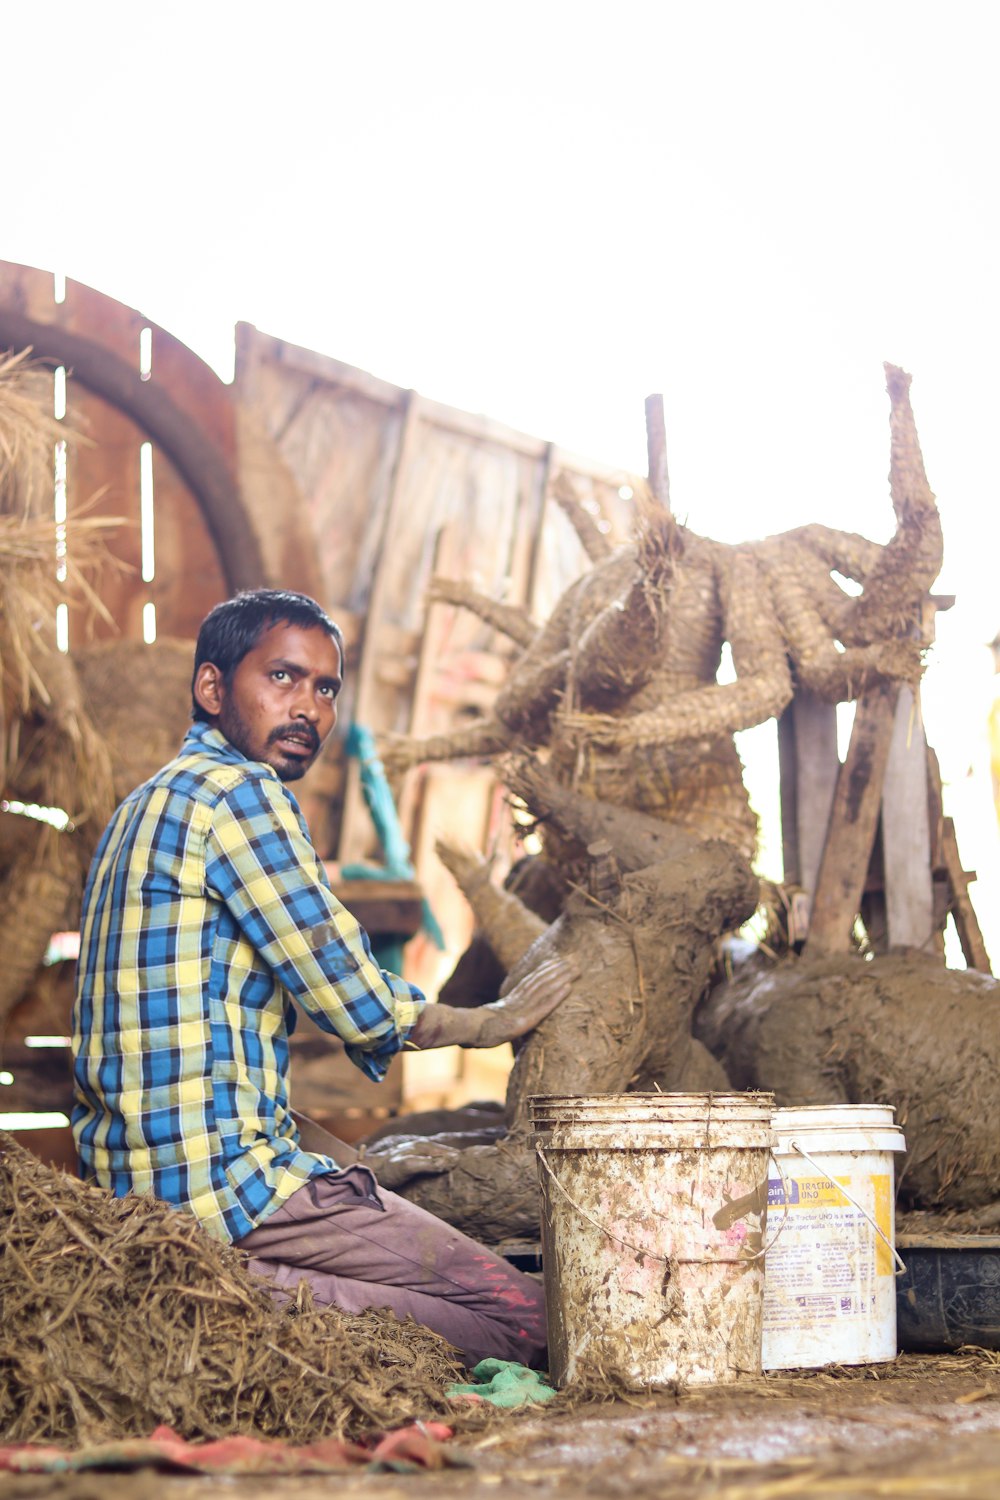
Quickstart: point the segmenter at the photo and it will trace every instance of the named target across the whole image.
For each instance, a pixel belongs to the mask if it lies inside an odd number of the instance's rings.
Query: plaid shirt
[[[424,1001],[420,991],[375,966],[366,934],[330,890],[296,803],[271,767],[245,759],[215,728],[195,723],[175,760],[123,801],[100,841],[86,885],[74,1021],[75,1135],[84,1175],[117,1194],[148,1193],[192,1212],[218,1239],[240,1239],[312,1177],[337,1169],[330,1159],[300,1151],[288,1099],[289,1041],[296,1000],[322,1029],[342,1037],[351,1060],[377,1081],[409,1033]]]

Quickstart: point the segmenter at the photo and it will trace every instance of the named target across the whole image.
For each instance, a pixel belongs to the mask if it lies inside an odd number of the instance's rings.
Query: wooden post
[[[789,919],[789,940],[794,944],[807,938],[811,909],[840,766],[838,757],[836,707],[806,689],[799,691],[778,720],[780,795],[784,881],[786,886],[802,888],[793,893]]]
[[[926,743],[918,699],[910,688],[903,686],[899,692],[882,796],[881,824],[888,946],[930,948],[934,927],[930,823],[928,812]]]
[[[670,502],[664,408],[662,395],[654,394],[647,397],[645,403],[649,485],[654,496],[669,512]]]
[[[975,873],[963,869],[953,820],[943,814],[942,784],[938,760],[934,751],[927,746],[926,752],[928,783],[929,818],[934,836],[934,871],[943,870],[947,895],[946,920],[949,913],[953,916],[964,956],[969,967],[988,974],[993,972],[975,910],[968,892],[968,886],[976,878]]]
[[[806,950],[810,956],[850,951],[853,923],[857,915],[877,829],[885,774],[891,745],[899,687],[895,684],[880,683],[859,697],[849,750],[837,780],[828,833],[819,870]]]
[[[536,618],[539,583],[542,571],[544,544],[544,528],[550,488],[553,476],[554,456],[554,443],[548,442],[543,456],[538,477],[537,504],[535,512],[527,580],[525,590],[525,605],[532,618]]]

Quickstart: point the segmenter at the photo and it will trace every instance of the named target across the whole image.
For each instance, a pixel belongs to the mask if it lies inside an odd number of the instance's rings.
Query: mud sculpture
[[[935,955],[903,950],[869,957],[848,954],[770,964],[755,960],[711,993],[696,1011],[695,1030],[722,1059],[736,1088],[755,1088],[765,1080],[780,1104],[830,1105],[867,1101],[891,1104],[906,1134],[908,1150],[898,1182],[900,1203],[925,1210],[975,1210],[997,1203],[1000,1180],[1000,1136],[997,1131],[997,1038],[1000,1015],[1000,981],[976,971],[948,971]],[[995,1224],[1000,1215],[996,1208],[981,1221]]]
[[[782,711],[799,685],[832,702],[853,698],[874,678],[916,683],[922,670],[919,609],[942,564],[940,519],[926,478],[909,399],[910,376],[886,365],[891,408],[891,497],[898,529],[886,547],[818,524],[736,547],[707,539],[683,526],[646,494],[635,543],[612,552],[563,477],[552,491],[581,536],[594,566],[563,593],[547,623],[537,628],[522,612],[479,595],[465,584],[434,580],[430,597],[471,609],[523,647],[489,717],[457,732],[421,740],[385,735],[381,748],[387,769],[401,771],[420,762],[476,755],[497,758],[522,749],[545,750],[556,778],[599,800],[632,807],[690,828],[699,837],[721,837],[752,858],[756,834],[731,736]],[[715,682],[723,643],[730,642],[737,681],[721,685]],[[835,579],[835,573],[863,589],[854,597]]]
[[[909,400],[909,376],[887,365],[891,438],[890,490],[898,528],[886,547],[818,525],[734,547],[697,536],[648,499],[641,509],[637,541],[612,553],[563,483],[555,493],[575,524],[595,566],[565,592],[543,627],[463,586],[435,581],[433,596],[474,610],[524,647],[490,717],[464,731],[421,741],[389,736],[382,746],[387,764],[397,771],[423,760],[475,755],[492,756],[501,776],[538,821],[548,858],[556,858],[575,886],[561,916],[547,928],[508,893],[496,892],[475,860],[452,849],[440,851],[473,905],[479,925],[512,982],[553,950],[575,956],[583,977],[573,996],[530,1037],[515,1061],[507,1092],[505,1140],[444,1155],[428,1146],[428,1173],[404,1187],[406,1195],[486,1239],[535,1232],[537,1205],[527,1138],[526,1099],[532,1094],[726,1086],[716,1063],[690,1035],[691,1013],[710,980],[717,939],[751,914],[758,893],[750,868],[756,832],[731,734],[781,712],[798,684],[832,701],[850,698],[879,678],[916,684],[922,668],[921,605],[941,566],[939,515],[926,479]],[[737,681],[719,686],[716,675],[724,641],[731,644]],[[837,581],[836,574],[862,587],[855,597]]]

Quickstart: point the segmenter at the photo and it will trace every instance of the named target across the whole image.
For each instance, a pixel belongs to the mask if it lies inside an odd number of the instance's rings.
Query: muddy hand
[[[360,1162],[373,1171],[380,1186],[393,1190],[418,1177],[443,1174],[455,1165],[460,1154],[457,1149],[425,1140],[409,1138],[394,1143],[385,1151],[364,1152]]]
[[[492,1047],[520,1037],[531,1031],[565,999],[580,976],[575,961],[556,958],[545,961],[522,980],[502,999],[471,1012],[479,1024],[475,1039],[466,1045],[477,1047]]]

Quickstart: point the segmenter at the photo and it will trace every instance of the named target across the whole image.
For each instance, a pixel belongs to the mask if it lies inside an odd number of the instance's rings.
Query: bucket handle
[[[582,1208],[559,1180],[549,1164],[541,1145],[536,1145],[536,1153],[548,1175],[574,1209],[584,1218],[606,1236],[625,1247],[662,1264],[670,1265],[669,1258],[658,1255],[622,1239]]]
[[[758,1251],[746,1256],[709,1258],[701,1258],[697,1260],[690,1258],[678,1258],[678,1264],[727,1264],[748,1263],[764,1258],[780,1237],[788,1223],[789,1201],[788,1181],[773,1150],[768,1153],[778,1172],[782,1185],[784,1197],[783,1214],[780,1224],[770,1240]]]
[[[908,1269],[898,1254],[894,1246],[873,1217],[867,1210],[843,1185],[839,1183],[805,1151],[799,1142],[792,1140],[790,1144],[791,1149],[808,1162],[827,1180],[833,1182],[837,1189],[865,1218],[888,1249],[898,1268],[893,1274],[897,1276],[905,1274]]]
[[[786,1181],[782,1170],[773,1153],[769,1153],[777,1168],[785,1189],[785,1212],[781,1224],[773,1237],[762,1249],[747,1256],[728,1257],[676,1258],[665,1257],[623,1239],[587,1212],[571,1195],[553,1171],[540,1144],[536,1144],[536,1153],[549,1177],[574,1209],[584,1218],[607,1237],[638,1254],[664,1265],[678,1264],[745,1264],[761,1259],[776,1241],[784,1229],[788,1219],[788,1195]]]

